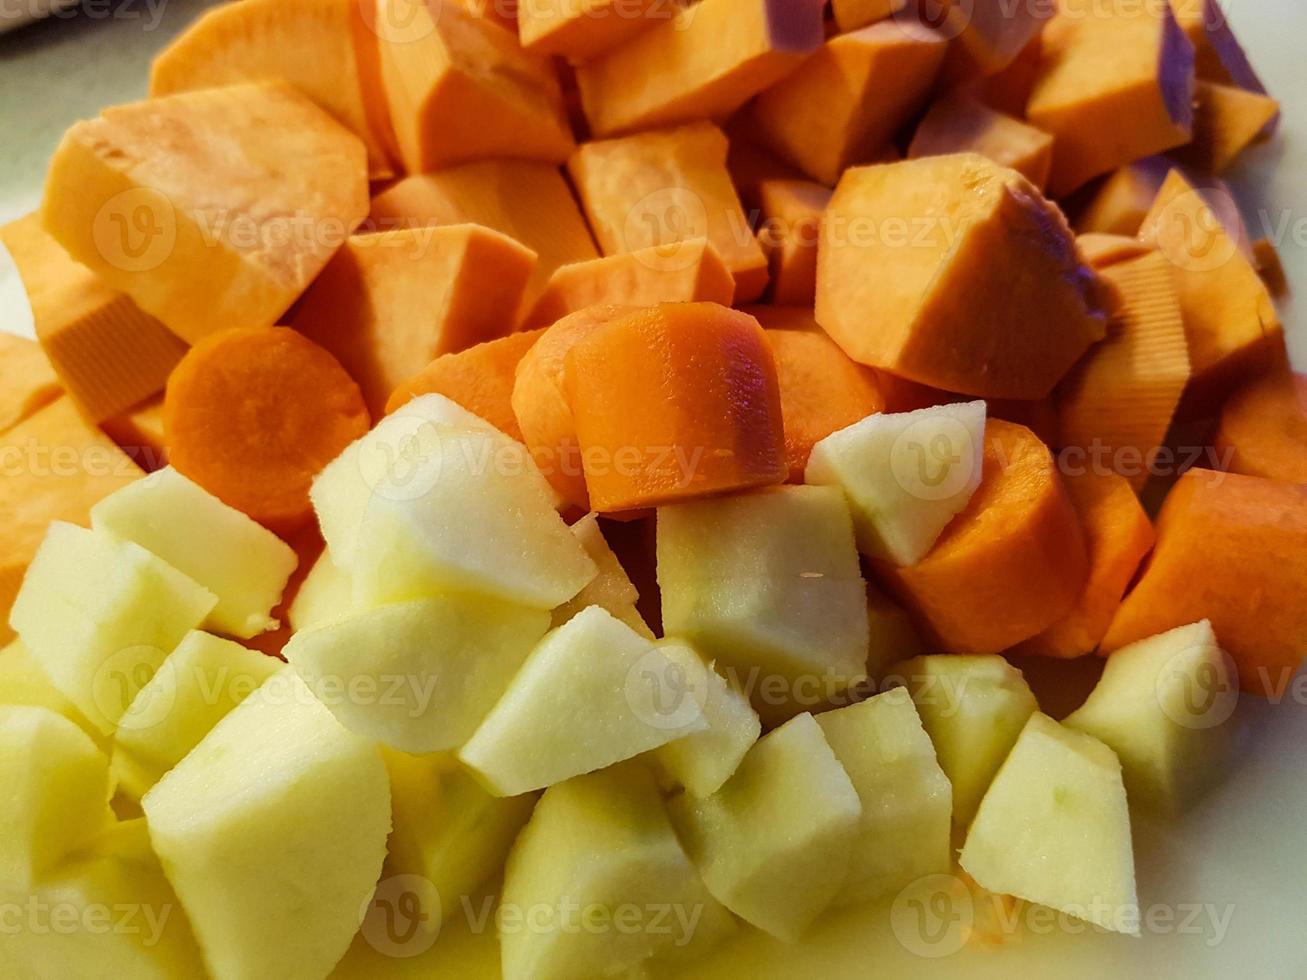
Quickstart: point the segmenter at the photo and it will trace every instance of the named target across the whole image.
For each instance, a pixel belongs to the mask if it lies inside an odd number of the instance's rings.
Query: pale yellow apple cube
[[[85,715],[55,687],[39,663],[18,639],[0,651],[0,705],[21,705],[46,708],[70,720],[89,735],[107,754],[110,743],[103,733],[87,719]]]
[[[572,599],[553,610],[552,626],[560,626],[587,607],[593,605],[601,606],[648,639],[654,639],[654,635],[636,609],[639,593],[605,538],[599,525],[597,515],[591,512],[572,525],[570,529],[598,569],[596,576]]]
[[[353,609],[352,593],[353,587],[347,573],[334,563],[328,551],[323,551],[302,582],[298,591],[287,612],[287,617],[291,628],[297,632],[320,626],[348,615]]]

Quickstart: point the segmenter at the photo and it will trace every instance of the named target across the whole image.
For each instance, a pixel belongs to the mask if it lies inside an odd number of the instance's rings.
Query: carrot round
[[[513,334],[436,358],[422,371],[393,392],[386,406],[387,413],[393,412],[412,399],[425,394],[438,393],[450,399],[518,441],[524,439],[511,403],[517,367],[544,331],[535,330]]]
[[[711,303],[665,304],[625,316],[595,330],[572,348],[566,359],[564,382],[581,454],[592,509],[601,512],[629,511],[707,494],[727,492],[783,482],[788,475],[779,384],[774,357],[765,333],[752,316]]]
[[[290,534],[313,518],[308,489],[316,474],[350,443],[368,432],[370,419],[359,388],[330,354],[289,328],[237,328],[211,335],[192,348],[170,377],[165,394],[164,423],[171,465],[219,498],[279,534]]]
[[[1099,650],[1109,653],[1138,640],[1204,619],[1210,620],[1221,645],[1237,665],[1242,689],[1271,697],[1282,695],[1307,651],[1307,521],[1307,485],[1194,468],[1184,473],[1168,495],[1157,520],[1157,544],[1145,571],[1116,614]]]
[[[951,522],[929,554],[915,566],[897,567],[878,561],[874,569],[898,597],[915,613],[937,647],[945,651],[968,654],[997,654],[1041,632],[1068,614],[1083,592],[1089,574],[1086,546],[1077,516],[1049,449],[1027,428],[991,418],[986,427],[983,478],[967,507]]]
[[[1084,530],[1089,559],[1089,576],[1080,598],[1070,613],[1041,633],[1016,647],[1013,653],[1071,658],[1092,652],[1103,638],[1124,595],[1140,564],[1155,542],[1154,530],[1129,481],[1113,473],[1101,473],[1087,470],[1066,476],[1065,483]]]
[[[801,482],[814,444],[829,435],[884,409],[876,372],[853,362],[825,333],[799,330],[767,330],[774,356],[779,381],[784,427],[785,448],[790,482]]]
[[[1281,368],[1266,374],[1234,394],[1224,407],[1215,442],[1218,455],[1225,460],[1225,467],[1234,472],[1307,484],[1307,376]]]
[[[633,311],[632,307],[606,304],[590,307],[565,316],[547,328],[518,364],[510,402],[524,441],[542,471],[558,493],[578,509],[589,510],[589,502],[575,429],[563,386],[566,356],[575,344],[598,328]]]

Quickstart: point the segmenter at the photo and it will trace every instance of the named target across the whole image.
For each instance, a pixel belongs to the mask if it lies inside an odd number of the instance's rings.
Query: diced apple
[[[1029,720],[982,802],[960,855],[961,867],[986,889],[1041,904],[1112,931],[1140,934],[1130,822],[1120,765],[1112,750],[1093,737],[1066,728],[1037,711]]]
[[[475,731],[549,627],[548,612],[466,594],[453,594],[380,606],[294,635],[283,652],[310,688],[346,728],[402,751],[417,754],[460,748]]]
[[[756,742],[734,775],[717,793],[701,801],[685,795],[673,801],[673,814],[690,855],[698,865],[709,891],[732,912],[759,928],[787,942],[797,941],[810,924],[840,893],[850,869],[849,857],[858,844],[862,807],[857,792],[813,717],[805,712]]]
[[[185,757],[221,719],[283,666],[278,660],[216,636],[198,631],[188,634],[138,693],[121,719],[114,738],[112,769],[123,791],[136,800]]]
[[[901,414],[875,414],[829,436],[814,445],[805,474],[806,483],[841,487],[849,501],[860,550],[871,557],[885,559],[899,565],[913,565],[925,556],[953,517],[962,511],[981,482],[986,405],[982,400],[967,403],[939,405]]]
[[[573,598],[553,611],[552,624],[558,627],[589,606],[598,604],[644,637],[653,640],[654,635],[636,609],[639,592],[605,539],[596,514],[590,513],[572,525],[570,529],[599,570],[595,578]]]
[[[109,744],[103,733],[87,719],[85,715],[55,687],[39,663],[18,639],[0,651],[0,705],[32,706],[46,708],[70,720],[90,736],[95,743],[103,748]]]
[[[864,678],[868,644],[866,598],[849,513],[841,493],[834,488],[790,486],[724,498],[699,500],[658,509],[657,556],[665,633],[691,642],[697,649],[721,662],[747,691],[764,721],[776,723],[817,705]]]
[[[293,631],[307,630],[344,617],[351,612],[353,587],[348,574],[336,565],[328,551],[323,551],[305,577],[287,612],[287,618]]]
[[[376,746],[344,729],[290,669],[281,671],[226,716],[184,760],[142,799],[153,845],[192,924],[211,974],[218,980],[266,977],[321,980],[343,956],[359,926],[382,867],[390,821],[390,794],[385,769]]]
[[[218,600],[205,625],[216,631],[244,639],[278,627],[279,623],[270,616],[299,560],[292,548],[272,533],[239,511],[227,505],[169,466],[102,499],[91,511],[92,527],[141,546],[210,590]]]
[[[903,688],[896,688],[860,703],[818,715],[816,720],[838,760],[843,765],[862,803],[861,830],[848,859],[850,871],[837,903],[852,904],[892,894],[924,876],[949,873],[951,865],[952,798],[951,785],[938,763],[934,747],[923,728],[910,696]]]
[[[1102,677],[1084,705],[1062,722],[1068,727],[1091,735],[1113,748],[1120,760],[1130,802],[1163,812],[1178,812],[1221,774],[1228,754],[1230,731],[1225,725],[1238,699],[1238,681],[1230,659],[1220,647],[1210,623],[1206,620],[1128,645],[1109,655]]]
[[[24,706],[0,706],[0,827],[0,881],[21,889],[30,888],[37,879],[105,829],[114,819],[109,803],[112,792],[108,761],[87,734],[67,719],[45,708]]]
[[[504,980],[571,980],[575,978],[640,974],[651,963],[682,957],[692,947],[697,953],[735,930],[731,916],[711,896],[677,840],[652,775],[636,763],[573,778],[547,790],[509,856],[500,909]],[[633,909],[643,916],[670,914],[659,929],[651,919],[624,925],[618,917]]]
[[[658,644],[669,663],[669,674],[664,678],[650,678],[667,689],[664,698],[692,701],[708,725],[705,730],[673,741],[655,750],[650,759],[672,780],[694,796],[705,797],[717,791],[735,771],[760,734],[762,724],[745,695],[727,681],[690,646],[677,640],[668,640]]]
[[[136,695],[182,638],[206,619],[216,604],[216,597],[199,584],[138,545],[61,522],[53,522],[32,564],[11,612],[10,623],[60,691],[103,733],[109,734]]]
[[[603,768],[709,727],[695,705],[665,705],[662,691],[647,679],[668,677],[671,667],[666,654],[601,608],[593,605],[547,636],[529,656],[503,696],[460,752],[460,757],[496,795],[515,796]]]
[[[1020,671],[999,656],[934,655],[915,658],[894,669],[894,675],[906,683],[916,705],[924,727],[934,745],[940,765],[953,787],[953,822],[964,828],[969,825],[981,800],[1031,714],[1038,709],[1037,702]]]

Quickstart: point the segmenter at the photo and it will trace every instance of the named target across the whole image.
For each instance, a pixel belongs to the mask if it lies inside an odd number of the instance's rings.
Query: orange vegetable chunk
[[[534,254],[505,235],[477,225],[454,225],[351,236],[296,307],[290,324],[333,355],[357,383],[374,418],[380,418],[393,391],[436,358],[510,333],[534,262]]]
[[[885,409],[876,373],[854,362],[825,334],[814,330],[768,329],[767,336],[772,348],[779,382],[784,428],[785,448],[789,469],[789,482],[801,484],[813,446],[827,436]]]
[[[393,412],[411,399],[430,393],[438,393],[450,399],[518,441],[524,440],[511,403],[517,365],[545,331],[535,330],[517,333],[436,358],[426,368],[395,390],[387,405],[387,412]]]
[[[1230,168],[1242,152],[1254,143],[1279,114],[1279,104],[1269,95],[1201,80],[1196,87],[1196,101],[1192,142],[1177,152],[1176,157],[1190,166],[1209,173],[1220,173]]]
[[[1104,331],[1103,319],[1091,303],[1092,272],[1083,264],[1061,212],[1021,175],[975,154],[960,154],[850,170],[843,176],[827,210],[818,261],[816,318],[852,359],[928,386],[975,396],[1020,399],[1040,399]]]
[[[736,302],[750,302],[760,297],[767,283],[767,260],[750,227],[726,167],[728,143],[724,133],[712,123],[701,122],[673,129],[656,130],[628,137],[582,144],[567,164],[592,229],[605,256],[658,246],[671,264],[694,254],[693,240],[706,237],[716,248],[736,279]]]
[[[1039,73],[1042,51],[1042,38],[1036,35],[1008,66],[997,73],[982,79],[969,86],[970,90],[985,104],[996,110],[1018,118],[1025,118],[1027,105]]]
[[[908,7],[909,0],[832,0],[831,6],[837,28],[840,33],[847,33],[885,19]]]
[[[817,253],[821,230],[821,218],[833,193],[825,186],[811,181],[767,180],[761,182],[758,189],[764,225],[759,237],[769,256],[772,302],[781,305],[811,305],[815,298]]]
[[[722,119],[793,70],[822,42],[822,0],[705,0],[679,9],[673,17],[578,68],[577,78],[586,117],[595,136],[600,137],[702,119]]]
[[[1015,118],[992,109],[970,96],[955,92],[936,101],[917,128],[908,152],[908,159],[963,152],[974,152],[1021,173],[1042,190],[1046,186],[1052,162],[1054,137]]]
[[[520,0],[517,23],[521,45],[529,52],[562,56],[576,62],[588,61],[637,35],[669,20],[676,14],[676,5],[660,0]]]
[[[1224,405],[1214,444],[1219,456],[1226,460],[1225,468],[1237,473],[1307,484],[1307,375],[1281,369],[1270,371],[1236,391]]]
[[[101,424],[103,431],[132,459],[144,470],[152,472],[166,466],[167,458],[163,408],[164,396],[160,393],[126,412]]]
[[[1234,658],[1243,690],[1271,697],[1282,695],[1307,650],[1307,605],[1301,600],[1307,585],[1307,485],[1195,468],[1186,472],[1170,492],[1157,519],[1157,544],[1142,576],[1116,614],[1100,648],[1106,654],[1141,639],[1202,619],[1210,620],[1222,648]]]
[[[394,139],[381,90],[371,0],[248,0],[216,6],[204,12],[156,57],[151,67],[150,94],[157,97],[184,91],[250,82],[282,80],[296,87],[358,136],[367,146],[370,174],[375,180],[393,174],[392,152]]]
[[[1139,3],[1134,0],[1105,0],[1092,12],[1063,10],[1044,29],[1040,71],[1027,107],[1027,121],[1056,137],[1050,188],[1056,196],[1064,196],[1098,175],[1107,173],[1136,159],[1189,143],[1193,126],[1194,48],[1179,27],[1167,4]]]
[[[1020,426],[993,419],[987,421],[982,481],[965,509],[952,520],[929,554],[916,565],[900,567],[877,561],[874,569],[917,618],[936,647],[950,653],[991,654],[1003,651],[1042,632],[1072,611],[1088,580],[1089,567],[1084,534],[1051,452],[1031,431]]]
[[[1273,297],[1279,298],[1287,295],[1289,291],[1287,276],[1278,251],[1274,243],[1268,239],[1260,239],[1251,246],[1258,273]]]
[[[331,355],[295,331],[287,328],[237,328],[215,334],[193,347],[169,380],[165,395],[164,420],[171,465],[209,492],[285,538],[313,520],[308,490],[314,477],[348,445],[369,431],[368,411],[358,387]]]
[[[945,37],[914,21],[890,20],[831,38],[793,73],[761,94],[754,104],[752,118],[759,140],[821,184],[834,185],[848,166],[873,161],[899,129],[926,102],[948,46]]]
[[[381,72],[403,168],[410,173],[419,173],[462,162],[489,157],[510,157],[561,163],[575,146],[557,73],[548,58],[523,51],[516,38],[496,24],[451,3],[430,3],[426,0],[377,0]]]
[[[774,357],[764,331],[751,316],[714,304],[666,304],[610,321],[579,341],[566,356],[564,384],[578,439],[592,509],[598,512],[628,511],[711,494],[735,491],[783,482],[787,474],[781,399]]]
[[[1154,545],[1155,535],[1152,525],[1129,482],[1120,476],[1085,468],[1065,475],[1065,484],[1084,530],[1089,561],[1089,576],[1084,589],[1072,612],[1036,636],[1018,645],[1012,652],[1021,655],[1039,655],[1060,658],[1074,658],[1094,651],[1106,632],[1140,564]]]
[[[1159,157],[1149,157],[1135,161],[1116,170],[1100,185],[1074,224],[1078,232],[1133,236],[1137,234],[1173,164],[1169,160]]]
[[[1171,6],[1182,29],[1194,46],[1197,78],[1264,94],[1266,90],[1249,61],[1240,43],[1234,34],[1227,15],[1220,0],[1171,0]]]
[[[0,434],[20,423],[59,397],[63,392],[59,380],[44,353],[35,341],[0,331]]]
[[[928,14],[931,6],[944,8],[940,30],[952,39],[943,76],[952,84],[993,76],[1010,66],[1040,33],[1056,11],[1056,3],[1038,1],[1013,3],[1009,0],[924,0]]]
[[[195,91],[106,109],[99,118],[75,124],[67,131],[52,160],[46,184],[42,217],[46,228],[75,259],[191,344],[232,325],[269,326],[291,305],[367,212],[366,158],[362,142],[307,98],[284,83],[261,83]]]
[[[158,321],[141,311],[126,295],[107,286],[90,269],[74,260],[42,227],[39,214],[30,214],[0,228],[0,237],[14,261],[31,305],[37,338],[60,382],[90,421],[104,422],[163,389],[167,376],[186,352],[186,344]]]

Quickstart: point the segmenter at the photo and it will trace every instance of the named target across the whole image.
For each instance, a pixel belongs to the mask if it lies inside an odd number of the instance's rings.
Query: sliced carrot
[[[937,99],[917,128],[908,152],[908,159],[962,152],[974,152],[1020,172],[1042,191],[1047,183],[1051,167],[1054,140],[1052,136],[1011,116],[993,109],[968,94],[956,92]]]
[[[1065,483],[1085,534],[1089,560],[1089,576],[1082,594],[1072,612],[1036,636],[1018,645],[1012,652],[1021,655],[1038,655],[1059,658],[1074,658],[1094,651],[1106,632],[1139,566],[1155,542],[1154,529],[1129,482],[1118,475],[1083,469],[1065,476]]]
[[[1035,636],[1068,614],[1084,591],[1089,567],[1083,532],[1050,450],[1027,428],[992,419],[986,425],[983,478],[967,507],[951,522],[929,554],[918,564],[900,568],[878,561],[873,570],[912,612],[938,648],[952,653],[985,654],[997,653]]]
[[[545,331],[541,329],[517,333],[436,358],[425,369],[395,390],[387,403],[386,412],[393,412],[410,400],[425,394],[440,393],[520,442],[524,439],[511,403],[517,368],[523,358]]]
[[[786,453],[790,482],[801,483],[813,445],[830,434],[885,409],[876,372],[857,364],[823,333],[817,331],[772,329],[766,332],[773,351],[780,388]]]
[[[1251,245],[1257,271],[1273,297],[1280,298],[1287,296],[1289,291],[1287,276],[1278,251],[1274,243],[1268,239],[1260,239]]]
[[[1146,157],[1123,166],[1106,178],[1075,222],[1076,229],[1083,234],[1098,233],[1133,237],[1137,234],[1173,164],[1163,157]]]
[[[1184,474],[1168,495],[1157,520],[1157,545],[1140,579],[1115,616],[1100,649],[1107,654],[1136,641],[1203,619],[1210,620],[1223,649],[1235,660],[1243,690],[1275,698],[1282,695],[1303,659],[1307,634],[1307,604],[1301,600],[1307,588],[1307,485],[1194,468]]]
[[[1257,141],[1268,125],[1279,116],[1279,104],[1268,95],[1205,81],[1197,83],[1193,138],[1191,143],[1177,151],[1176,158],[1188,165],[1209,173],[1220,173],[1231,167],[1242,152]]]
[[[36,342],[0,331],[0,433],[7,431],[59,397],[63,390],[55,373],[48,360]]]
[[[164,428],[164,397],[161,393],[117,417],[106,421],[101,426],[105,433],[129,456],[146,471],[152,472],[166,465],[166,440]]]
[[[216,334],[193,347],[170,378],[165,395],[164,415],[171,465],[220,499],[281,535],[291,534],[313,519],[308,490],[315,475],[351,443],[369,431],[369,414],[358,386],[329,353],[288,328],[237,328]]]
[[[1226,468],[1237,473],[1307,484],[1307,376],[1282,369],[1269,372],[1236,392],[1224,405],[1214,445]]]
[[[550,326],[519,362],[511,398],[511,404],[524,441],[541,470],[564,499],[583,511],[590,509],[575,426],[564,387],[564,379],[567,353],[580,341],[602,326],[635,311],[629,307],[605,305],[588,308],[566,316]]]
[[[597,305],[651,306],[663,302],[713,302],[730,306],[735,292],[735,280],[716,248],[706,238],[679,243],[672,251],[656,246],[563,266],[555,270],[523,325],[528,328],[548,326],[570,313]]]
[[[821,219],[832,193],[827,186],[810,181],[764,180],[757,187],[764,224],[758,238],[768,253],[771,273],[771,301],[780,305],[811,305],[815,300],[817,252],[820,237]]]
[[[564,383],[576,430],[592,509],[601,513],[634,510],[707,494],[727,492],[783,482],[787,474],[781,399],[774,357],[764,332],[753,317],[715,304],[666,304],[611,321],[577,343],[567,355]]]

